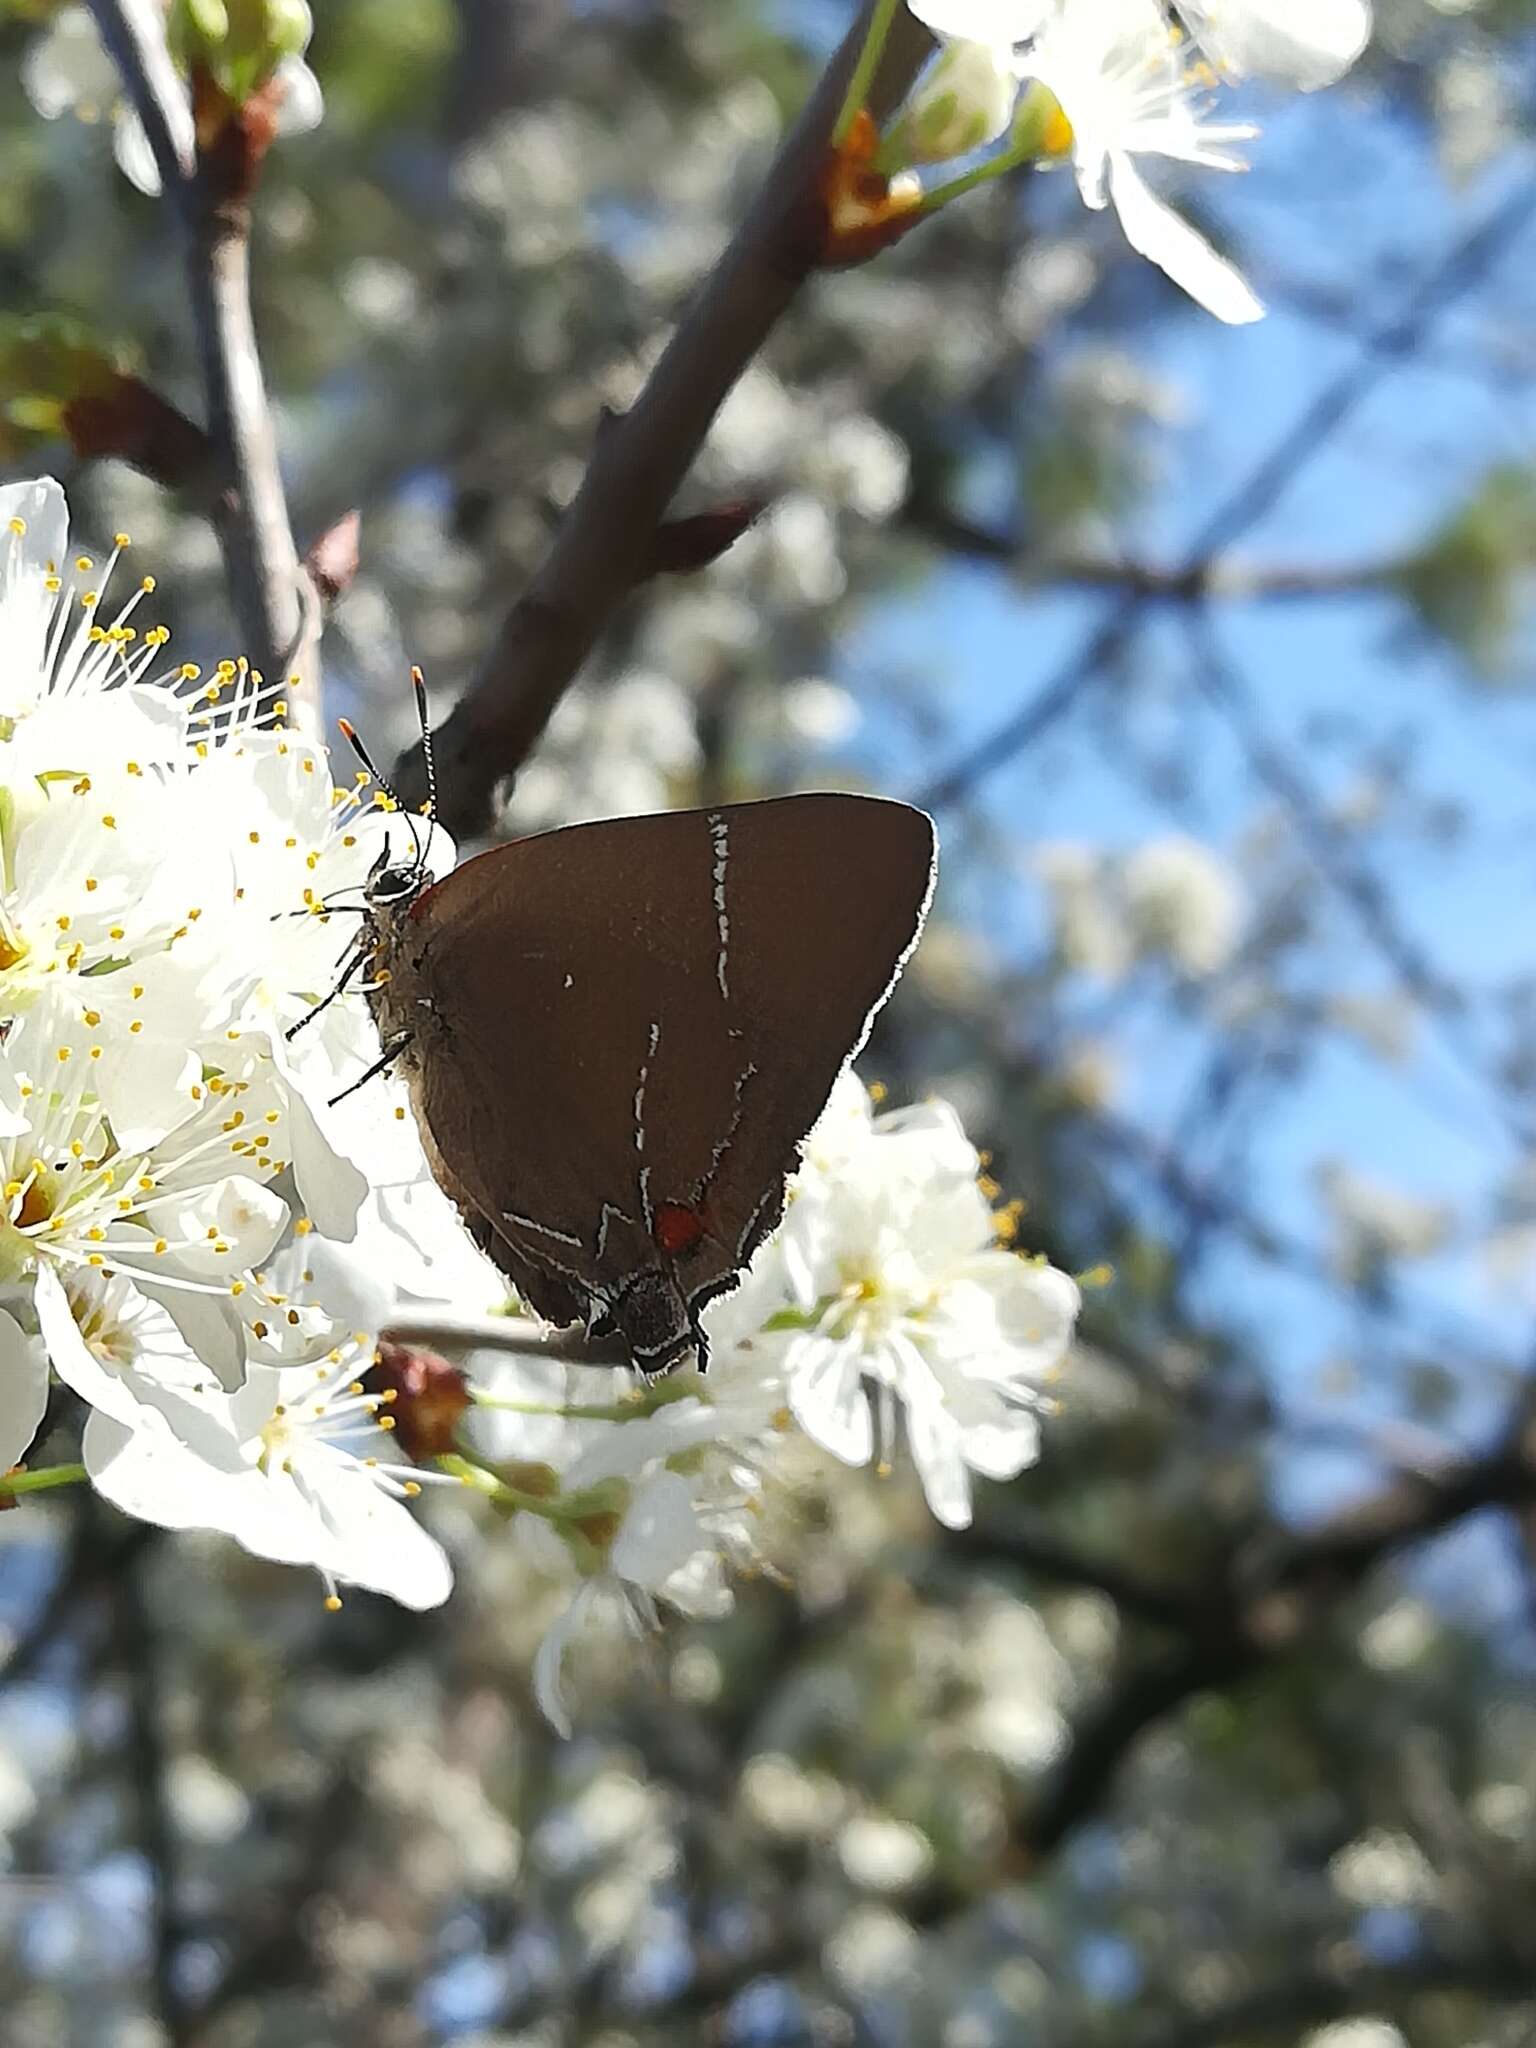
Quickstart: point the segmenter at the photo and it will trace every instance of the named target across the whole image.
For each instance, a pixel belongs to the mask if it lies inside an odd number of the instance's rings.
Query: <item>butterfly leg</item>
[[[335,1097],[330,1099],[328,1107],[334,1107],[355,1093],[379,1074],[387,1070],[412,1043],[412,1033],[402,1033],[390,1042],[378,1059],[368,1067],[360,1077]]]

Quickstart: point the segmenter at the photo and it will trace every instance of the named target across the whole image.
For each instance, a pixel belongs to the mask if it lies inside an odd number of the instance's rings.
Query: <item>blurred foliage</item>
[[[1242,535],[1237,566],[1282,596],[1210,603],[1242,657],[1203,695],[1185,592],[1084,671],[1070,725],[946,806],[940,909],[867,1062],[901,1096],[941,1087],[991,1150],[1002,1191],[1028,1199],[1020,1239],[1076,1269],[1109,1261],[1038,1470],[991,1494],[969,1536],[937,1531],[911,1484],[807,1466],[766,1538],[783,1578],[748,1582],[730,1619],[576,1657],[577,1740],[562,1746],[531,1707],[528,1664],[553,1602],[510,1539],[457,1500],[433,1505],[462,1581],[450,1608],[422,1618],[359,1597],[328,1617],[310,1584],[210,1543],[160,1539],[73,1503],[0,1516],[0,1616],[19,1648],[0,1694],[0,2004],[6,2048],[484,2047],[1157,2048],[1304,2040],[1314,2048],[1514,2048],[1535,2026],[1536,1730],[1529,1512],[1494,1512],[1361,1572],[1336,1559],[1284,1578],[1293,1531],[1495,1432],[1529,1358],[1536,966],[1523,939],[1530,804],[1499,790],[1532,760],[1523,634],[1533,533],[1528,232],[1285,515]],[[682,513],[761,491],[770,511],[716,566],[639,592],[511,794],[506,827],[817,783],[909,790],[1035,696],[1070,636],[1122,601],[1124,568],[1158,569],[1499,184],[1525,174],[1533,82],[1529,5],[1384,4],[1378,49],[1358,80],[1273,123],[1247,194],[1198,192],[1273,304],[1277,345],[1215,331],[1049,176],[980,194],[865,270],[817,281],[742,379],[679,502]],[[627,402],[813,80],[841,10],[754,0],[327,0],[309,54],[327,97],[322,127],[272,151],[257,206],[256,306],[302,543],[361,507],[363,566],[329,623],[328,701],[385,753],[410,730],[409,660],[445,708],[540,557],[604,413]],[[82,535],[131,530],[183,652],[216,659],[229,619],[205,523],[134,472],[39,443],[72,383],[134,364],[191,416],[200,404],[175,233],[114,171],[106,126],[34,117],[19,72],[46,6],[12,0],[0,29],[0,454],[65,476]]]

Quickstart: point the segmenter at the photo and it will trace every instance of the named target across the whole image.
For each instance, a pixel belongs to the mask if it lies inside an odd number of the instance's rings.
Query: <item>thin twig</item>
[[[206,191],[188,239],[188,277],[208,412],[208,429],[224,484],[213,511],[233,607],[248,661],[274,683],[299,679],[290,704],[290,719],[317,733],[321,726],[319,656],[320,600],[306,571],[301,568],[290,520],[250,303],[250,222],[247,208],[215,205]]]
[[[1498,2003],[1531,2001],[1533,1990],[1528,1962],[1493,1949],[1479,1954],[1425,1954],[1399,1964],[1379,1965],[1359,1959],[1342,1944],[1339,1955],[1306,1957],[1273,1982],[1247,1989],[1227,2004],[1176,2021],[1146,2024],[1125,2036],[1132,2048],[1217,2048],[1271,2036],[1294,2042],[1306,2029],[1349,2015],[1399,2011],[1405,2002],[1438,1993],[1465,1992]]]
[[[195,170],[195,137],[190,103],[169,54],[162,11],[149,0],[89,0],[98,31],[119,72],[126,93],[144,129],[164,190],[184,216]]]
[[[1222,500],[1200,527],[1176,578],[1207,577],[1218,559],[1269,512],[1304,469],[1357,411],[1387,371],[1413,353],[1439,318],[1500,260],[1536,213],[1536,179],[1527,179],[1456,243],[1410,295],[1405,306],[1364,341],[1361,355],[1321,390],[1235,490]],[[1010,757],[1033,745],[1076,704],[1080,691],[1127,649],[1154,598],[1154,593],[1126,587],[1078,649],[1029,702],[925,784],[913,800],[930,810],[953,805]]]
[[[151,1984],[155,2016],[170,2048],[185,2048],[192,2037],[189,2016],[176,1971],[179,1942],[178,1845],[169,1799],[161,1643],[146,1594],[146,1575],[155,1550],[151,1542],[116,1582],[113,1601],[118,1656],[127,1682],[129,1701],[128,1736],[131,1761],[128,1776],[136,1795],[140,1843],[151,1881]]]
[[[1181,1644],[1129,1664],[1102,1702],[1085,1716],[1037,1802],[1016,1825],[1015,1844],[1032,1861],[1055,1852],[1083,1819],[1099,1811],[1122,1765],[1145,1733],[1199,1693],[1232,1688],[1313,1639],[1344,1598],[1379,1564],[1478,1512],[1536,1501],[1536,1450],[1527,1410],[1528,1395],[1523,1394],[1500,1441],[1481,1456],[1447,1461],[1437,1472],[1403,1474],[1308,1531],[1273,1533],[1242,1546],[1214,1582],[1190,1589],[1182,1604],[1195,1620]]]
[[[403,1314],[397,1313],[380,1333],[382,1339],[402,1345],[452,1351],[488,1350],[519,1357],[569,1364],[611,1368],[628,1364],[628,1354],[618,1340],[591,1340],[580,1329],[543,1331],[540,1327],[514,1317],[472,1317],[422,1310]]]
[[[319,729],[319,599],[294,540],[250,305],[250,210],[246,196],[231,197],[208,159],[196,150],[191,104],[167,50],[163,21],[148,0],[89,0],[94,17],[146,132],[165,190],[183,232],[190,301],[207,414],[212,519],[221,549],[231,603],[248,661],[274,683],[303,678],[290,703],[290,719],[313,730]]]
[[[524,762],[562,695],[617,612],[653,548],[656,532],[725,398],[817,265],[823,222],[818,183],[828,141],[873,10],[866,4],[784,144],[747,216],[703,285],[628,413],[603,422],[582,484],[532,582],[510,611],[478,675],[434,739],[445,826],[460,838],[485,828],[495,787]],[[893,25],[870,91],[870,107],[879,117],[899,103],[933,45],[926,32],[904,11]],[[419,743],[394,768],[394,784],[409,804],[425,795]]]

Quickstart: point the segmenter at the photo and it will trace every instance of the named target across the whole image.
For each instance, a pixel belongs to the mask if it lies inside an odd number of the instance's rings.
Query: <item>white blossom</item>
[[[1204,122],[1197,102],[1206,95],[1206,80],[1169,37],[1156,0],[1055,0],[1050,16],[1023,61],[1025,70],[1053,94],[1070,129],[1069,146],[1084,203],[1096,210],[1112,203],[1128,242],[1217,317],[1235,325],[1259,319],[1264,309],[1239,272],[1146,185],[1136,159],[1152,154],[1227,172],[1245,168],[1230,146],[1257,133],[1250,123]]]
[[[1000,1247],[997,1222],[978,1184],[979,1161],[950,1109],[934,1103],[861,1122],[845,1089],[834,1101],[825,1133],[813,1134],[785,1219],[763,1266],[778,1262],[792,1309],[753,1341],[753,1350],[777,1364],[794,1418],[816,1442],[849,1464],[892,1459],[898,1407],[930,1507],[950,1527],[970,1520],[970,1473],[1012,1478],[1036,1457],[1043,1390],[1067,1350],[1078,1305],[1077,1286],[1063,1273]]]
[[[369,1356],[349,1347],[320,1368],[250,1365],[244,1385],[232,1396],[206,1390],[196,1397],[201,1428],[174,1427],[157,1409],[148,1409],[130,1426],[95,1408],[86,1425],[83,1454],[95,1488],[125,1512],[170,1529],[204,1528],[226,1533],[257,1557],[319,1569],[335,1598],[338,1582],[372,1588],[418,1610],[442,1603],[452,1586],[446,1555],[403,1504],[422,1484],[413,1467],[386,1458],[387,1438],[379,1434],[379,1397],[366,1394],[356,1376]]]
[[[910,97],[891,139],[892,153],[905,163],[941,162],[970,153],[999,139],[1010,127],[1020,88],[1011,40],[995,41],[968,35],[946,36],[937,62],[928,70]],[[912,11],[937,31],[939,21],[952,17],[967,18],[975,11],[924,0],[912,0]]]
[[[114,154],[121,172],[141,191],[151,196],[160,192],[160,172],[142,124],[122,93],[116,66],[102,43],[89,9],[81,4],[62,7],[48,27],[29,47],[20,67],[23,86],[36,111],[49,121],[70,113],[87,124],[110,118],[113,128]],[[313,130],[324,116],[323,95],[316,76],[299,55],[282,58],[271,75],[279,89],[276,101],[276,134],[294,136]]]
[[[1212,849],[1177,833],[1143,843],[1124,858],[1119,870],[1119,887],[1138,950],[1145,955],[1163,953],[1189,977],[1208,976],[1226,965],[1236,948],[1245,910],[1240,887],[1230,866]]]
[[[1334,83],[1363,55],[1373,27],[1370,0],[1185,0],[1179,10],[1214,63],[1229,75],[1256,77],[1308,91]]]

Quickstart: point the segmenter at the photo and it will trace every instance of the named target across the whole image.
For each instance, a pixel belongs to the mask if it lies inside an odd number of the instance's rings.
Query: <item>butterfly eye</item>
[[[419,892],[422,885],[422,875],[418,866],[412,864],[386,867],[369,876],[366,886],[366,896],[369,904],[376,907],[395,904]]]

